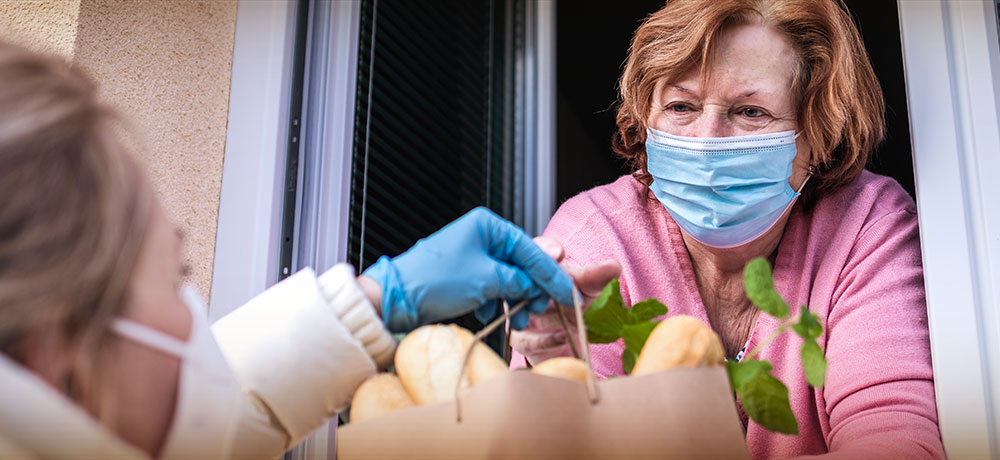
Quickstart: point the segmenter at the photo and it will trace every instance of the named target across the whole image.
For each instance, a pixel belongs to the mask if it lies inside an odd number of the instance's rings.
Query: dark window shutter
[[[476,206],[487,205],[503,216],[502,79],[492,74],[501,67],[503,52],[502,27],[491,1],[382,0],[362,2],[350,215],[349,260],[363,270],[382,255],[396,256],[416,242]]]
[[[510,116],[505,103],[511,97],[504,91],[506,52],[505,28],[508,8],[504,1],[436,0],[364,0],[361,9],[353,159],[352,163],[348,260],[362,271],[383,255],[394,256],[476,206],[485,205],[508,219],[512,193],[509,159],[505,161],[505,118]],[[455,322],[474,331],[482,326],[471,314]],[[495,334],[488,342],[496,349],[501,349],[502,334]]]

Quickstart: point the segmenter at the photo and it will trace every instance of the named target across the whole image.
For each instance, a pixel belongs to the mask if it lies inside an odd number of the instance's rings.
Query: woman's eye
[[[688,112],[694,110],[691,106],[681,103],[676,104],[668,105],[667,110],[678,113],[683,113]]]
[[[746,117],[752,118],[756,118],[761,117],[766,115],[765,111],[752,107],[745,107],[740,110],[740,114]]]

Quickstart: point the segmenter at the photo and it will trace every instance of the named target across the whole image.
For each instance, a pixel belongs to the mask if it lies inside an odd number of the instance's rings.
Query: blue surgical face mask
[[[715,138],[700,138],[675,136],[649,128],[646,141],[647,169],[653,178],[650,189],[685,233],[706,245],[721,248],[740,246],[756,239],[773,227],[799,194],[788,183],[796,154],[795,131],[788,131],[758,135]]]

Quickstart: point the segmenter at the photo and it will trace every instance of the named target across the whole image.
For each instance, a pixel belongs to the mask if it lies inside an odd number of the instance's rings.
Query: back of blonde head
[[[95,85],[80,69],[60,59],[40,55],[0,41],[0,198],[0,352],[27,366],[39,359],[36,355],[54,345],[67,360],[65,369],[53,384],[93,413],[100,413],[101,363],[106,353],[109,323],[124,309],[131,277],[143,242],[149,220],[151,191],[141,171],[113,130],[114,113],[98,101]]]

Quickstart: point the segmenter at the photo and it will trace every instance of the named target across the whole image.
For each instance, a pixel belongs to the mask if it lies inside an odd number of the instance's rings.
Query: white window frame
[[[296,267],[314,267],[319,273],[337,263],[347,262],[351,174],[353,146],[356,84],[361,10],[359,1],[314,2],[310,13],[311,37],[307,51],[305,93],[303,105],[303,160],[300,164],[303,177],[296,223],[298,238]]]
[[[535,94],[536,131],[535,158],[535,185],[534,218],[529,222],[533,225],[525,230],[532,235],[540,235],[547,225],[556,208],[556,92],[556,12],[557,0],[534,0],[533,14],[528,15],[535,25],[534,41],[527,46],[536,61],[534,78]]]
[[[996,6],[992,0],[960,1],[933,0],[917,1],[898,0],[898,6],[908,100],[932,354],[939,422],[946,451],[953,458],[1000,458],[998,447],[1000,424],[1000,265],[1000,120],[997,113],[1000,76],[1000,43],[998,39]]]
[[[1000,92],[1000,45],[994,1],[898,0],[898,5],[908,100],[939,422],[946,450],[951,457],[1000,457],[1000,246]],[[210,307],[211,320],[218,319],[277,281],[282,185],[295,25],[295,2],[239,2],[237,13],[229,115]],[[305,142],[317,142],[330,152],[322,158],[316,199],[303,198],[306,213],[319,218],[299,221],[313,230],[314,240],[304,238],[298,250],[299,264],[325,268],[346,258],[354,72],[331,71],[325,95],[331,112],[318,123],[326,128],[305,136]],[[540,233],[554,209],[555,109],[555,1],[528,1],[533,9],[534,47],[528,51],[535,65],[537,129],[534,180],[535,206],[529,232]],[[333,2],[328,12],[340,26],[333,28],[330,70],[356,59],[358,2]],[[334,458],[336,449],[331,437],[307,441],[304,456]],[[332,426],[318,432],[334,433]]]
[[[546,226],[555,210],[556,118],[556,53],[555,38],[556,16],[556,0],[525,0],[524,50],[513,49],[512,37],[507,37],[507,52],[512,54],[511,66],[507,71],[513,73],[512,89],[516,94],[512,109],[516,113],[511,125],[513,132],[513,192],[512,221],[523,228],[529,235],[540,235]],[[513,8],[508,4],[508,15],[512,15]],[[512,26],[508,23],[508,32],[513,31]]]
[[[227,133],[209,314],[214,322],[278,281],[284,179],[296,27],[297,1],[245,1],[238,4]],[[294,267],[310,266],[320,271],[346,260],[347,253],[360,1],[313,1],[310,12],[311,38],[307,52],[305,88],[309,91],[303,102],[299,189],[295,217]],[[555,208],[555,1],[527,0],[529,33],[525,53],[531,113],[524,187],[526,231],[540,235]],[[329,422],[285,455],[285,459],[313,458],[335,458],[335,421]]]
[[[219,208],[209,312],[210,320],[215,321],[274,284],[278,278],[280,228],[288,114],[291,88],[291,71],[295,37],[296,1],[245,1],[238,4],[234,43],[227,134]]]
[[[310,37],[308,41],[303,102],[303,143],[299,172],[299,196],[296,213],[295,268],[314,267],[319,274],[335,264],[347,261],[350,201],[350,192],[358,50],[361,12],[359,1],[315,1],[310,8]],[[285,460],[336,458],[336,438],[337,420],[333,419],[317,429],[301,443],[286,454]]]

